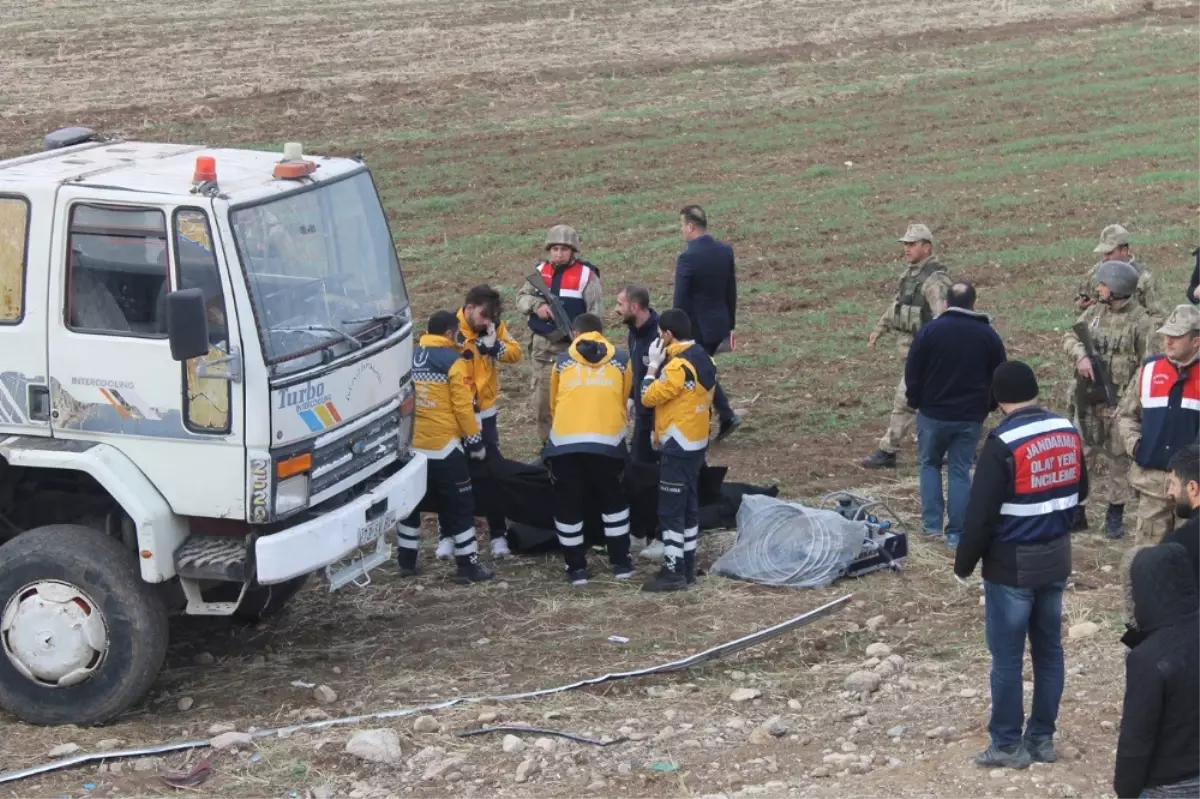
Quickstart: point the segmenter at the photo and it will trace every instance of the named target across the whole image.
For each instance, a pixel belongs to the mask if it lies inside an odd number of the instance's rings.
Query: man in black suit
[[[675,278],[673,306],[686,312],[691,321],[694,338],[712,357],[735,329],[737,296],[734,253],[731,247],[707,234],[707,213],[698,205],[687,205],[681,211],[681,230],[687,246],[677,259]],[[714,393],[714,405],[719,420],[718,441],[732,433],[740,423],[718,381]]]

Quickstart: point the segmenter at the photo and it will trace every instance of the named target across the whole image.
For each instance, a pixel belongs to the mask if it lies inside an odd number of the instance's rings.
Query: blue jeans
[[[1031,713],[1025,726],[1025,737],[1035,741],[1053,737],[1065,680],[1064,659],[1061,643],[1062,597],[1066,582],[1060,581],[1038,588],[1016,588],[985,580],[985,612],[986,640],[992,658],[991,679],[992,712],[989,727],[992,745],[1008,749],[1022,741],[1023,711],[1023,683],[1022,668],[1026,636],[1030,643],[1034,687]]]
[[[970,472],[982,427],[980,423],[940,421],[918,413],[916,421],[917,425],[920,468],[920,490],[924,533],[935,534],[942,532],[943,515],[946,516],[945,534],[949,545],[956,546],[962,530],[970,488]],[[948,507],[942,491],[942,457],[947,459],[949,472],[947,481]]]

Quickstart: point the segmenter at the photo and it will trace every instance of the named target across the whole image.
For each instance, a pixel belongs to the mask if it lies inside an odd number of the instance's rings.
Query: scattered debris
[[[336,701],[338,697],[337,693],[327,685],[321,685],[314,690],[313,694],[316,701],[320,704],[330,704]]]
[[[740,688],[733,691],[730,697],[730,701],[741,703],[762,697],[762,691],[755,688]]]
[[[870,693],[878,690],[882,681],[880,675],[873,672],[865,671],[856,671],[847,676],[844,682],[844,686],[846,690],[856,693]]]
[[[177,703],[177,709],[181,712],[185,712],[191,709],[194,704],[194,699],[191,697],[181,697]]]
[[[174,788],[192,788],[200,785],[212,775],[213,771],[210,762],[206,760],[201,762],[189,770],[182,772],[173,772],[159,777],[167,785]]]
[[[355,733],[346,744],[345,751],[350,754],[368,761],[386,764],[394,764],[400,761],[402,757],[399,735],[393,730],[384,728],[359,731]]]
[[[606,741],[579,735],[573,733],[542,728],[520,725],[505,725],[458,732],[456,737],[469,737],[483,734],[504,732],[509,733],[504,738],[505,751],[511,753],[507,747],[510,739],[524,745],[521,740],[510,733],[519,733],[536,734],[544,736],[555,736],[578,742],[604,747],[621,743],[630,740],[624,736]],[[520,752],[519,748],[512,751]]]
[[[515,773],[515,781],[518,783],[523,783],[531,776],[535,774],[539,771],[539,766],[537,762],[531,759],[524,759],[518,766]]]
[[[615,635],[610,635],[607,640],[610,642],[620,644],[628,644],[631,639],[627,637]]]
[[[195,665],[202,666],[207,666],[215,663],[215,657],[210,653],[206,652],[202,652],[194,656],[193,661]]]
[[[441,725],[433,716],[427,715],[422,715],[415,720],[413,726],[414,731],[418,733],[435,733],[441,730]]]
[[[489,697],[460,697],[418,707],[405,707],[373,713],[336,718],[256,731],[253,735],[255,739],[294,733],[302,730],[361,723],[365,721],[407,717],[418,713],[449,708],[464,704],[537,698],[624,679],[677,672],[765,642],[842,609],[854,598],[854,594],[846,594],[803,614],[678,660],[631,671],[615,672],[555,687],[520,693]],[[10,783],[75,765],[119,757],[123,758],[174,752],[211,746],[211,739],[193,739],[113,752],[84,754],[23,769],[0,772],[0,784]],[[390,746],[384,745],[382,752],[389,754],[394,753],[392,762],[398,761],[402,755],[397,734],[389,729],[358,732],[347,745],[347,752],[357,738],[365,733],[390,733]],[[360,748],[367,749],[365,742]]]
[[[876,657],[882,659],[890,655],[892,651],[890,646],[881,642],[876,642],[868,646],[865,651],[866,657]]]
[[[79,752],[81,748],[78,744],[72,743],[65,743],[55,747],[48,752],[48,757],[65,757]]]
[[[301,689],[307,690],[311,689],[316,688],[316,684],[307,682],[300,680],[295,680],[290,683],[291,686]]]
[[[210,745],[214,748],[220,750],[220,749],[235,748],[239,746],[248,746],[252,744],[253,738],[251,734],[242,732],[231,731],[220,734],[211,739]]]
[[[1090,622],[1082,622],[1071,626],[1068,631],[1068,637],[1071,639],[1082,639],[1094,636],[1100,629],[1098,623]]]

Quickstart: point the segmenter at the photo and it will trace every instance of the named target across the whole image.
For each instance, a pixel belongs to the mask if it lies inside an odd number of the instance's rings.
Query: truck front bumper
[[[256,574],[259,584],[274,584],[317,571],[357,555],[370,544],[378,544],[373,553],[360,558],[357,571],[363,574],[389,557],[389,549],[381,540],[418,506],[426,491],[427,459],[416,452],[400,470],[354,500],[286,530],[258,538],[255,545]],[[335,589],[354,579],[335,580],[330,574]],[[338,575],[356,571],[351,564]]]

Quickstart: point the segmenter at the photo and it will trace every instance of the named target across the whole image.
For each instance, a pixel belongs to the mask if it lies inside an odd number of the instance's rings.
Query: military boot
[[[871,469],[896,468],[896,454],[877,449],[874,453],[860,461],[860,465],[865,468]]]
[[[1123,520],[1124,504],[1109,504],[1105,519],[1105,535],[1111,539],[1121,539],[1125,534]]]
[[[455,557],[457,569],[452,581],[462,585],[491,580],[494,576],[492,570],[480,564],[477,553],[473,553],[469,555],[461,555]]]

